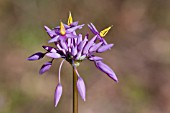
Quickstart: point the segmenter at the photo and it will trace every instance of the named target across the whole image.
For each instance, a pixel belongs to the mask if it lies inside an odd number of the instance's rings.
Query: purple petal
[[[79,26],[72,27],[66,30],[66,33],[70,33],[75,31],[76,29],[80,29],[85,25],[83,24],[81,25],[77,25]]]
[[[97,36],[94,36],[86,45],[84,48],[83,53],[83,54],[87,54],[89,50],[89,48],[93,45],[95,40],[96,40]]]
[[[78,79],[77,84],[77,88],[79,93],[81,97],[85,102],[86,98],[86,91],[85,84],[82,78],[79,76]]]
[[[57,106],[62,94],[62,85],[59,83],[56,88],[54,96],[54,102],[56,108]]]
[[[81,43],[79,42],[82,42],[82,35],[80,33],[77,39],[77,45]]]
[[[90,57],[89,60],[93,61],[102,60],[103,58],[96,56],[92,57]]]
[[[58,51],[56,49],[50,46],[42,46],[43,48],[49,52],[53,52],[56,53]]]
[[[115,81],[118,82],[118,80],[115,74],[112,69],[101,61],[95,61],[95,64],[97,68],[105,73],[111,78]]]
[[[47,53],[46,56],[53,58],[61,58],[61,55],[57,53]]]
[[[27,60],[31,61],[38,60],[44,57],[45,54],[40,52],[38,52],[28,57]]]
[[[61,40],[60,43],[62,48],[66,50],[67,52],[68,48],[65,41]]]
[[[88,25],[88,26],[92,32],[92,33],[96,35],[96,34],[100,34],[99,33],[95,26],[91,23],[89,24]]]
[[[68,38],[77,38],[77,35],[75,35],[72,33],[67,33],[66,36]]]
[[[101,43],[102,41],[104,45],[107,45],[107,43],[105,39],[98,34],[97,37]]]
[[[49,35],[51,38],[55,36],[56,34],[54,30],[52,30],[46,26],[44,26],[44,27],[46,31]]]
[[[71,23],[71,25],[69,26],[73,27],[78,25],[78,21]]]
[[[105,44],[103,45],[107,45],[107,43],[105,39],[103,38],[101,39],[104,41],[101,41]]]
[[[100,42],[92,46],[89,50],[90,54],[92,52],[96,52],[96,51],[103,43],[104,42]]]
[[[74,47],[73,45],[71,49],[71,53],[74,57],[77,53],[77,46]]]
[[[70,27],[70,26],[66,24],[64,24],[65,29],[71,28]]]
[[[44,63],[39,72],[40,75],[44,73],[49,70],[52,65],[52,64],[51,60],[50,62],[46,62],[45,65]]]
[[[78,51],[82,51],[82,49],[83,49],[85,45],[88,40],[87,36],[86,35],[84,39],[78,46]]]
[[[57,42],[58,41],[60,36],[58,35],[48,41],[48,43]]]
[[[106,44],[108,45],[104,45],[100,47],[99,48],[97,51],[98,52],[102,52],[106,51],[112,47],[114,45],[112,44]]]
[[[67,46],[70,47],[71,45],[71,38],[68,38],[67,41]]]

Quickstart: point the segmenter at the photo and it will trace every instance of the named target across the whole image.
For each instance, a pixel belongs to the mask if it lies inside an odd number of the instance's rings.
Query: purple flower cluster
[[[108,44],[104,38],[103,38],[111,28],[111,26],[99,32],[91,22],[88,26],[94,35],[90,40],[88,34],[87,35],[83,37],[82,34],[78,34],[77,35],[76,30],[81,29],[84,25],[85,24],[79,25],[78,26],[78,21],[75,22],[74,23],[70,12],[67,24],[60,23],[60,26],[54,27],[56,28],[51,29],[46,26],[44,26],[46,31],[49,35],[51,39],[47,42],[52,44],[52,41],[55,45],[55,47],[47,46],[42,46],[46,51],[45,53],[39,52],[36,53],[27,58],[31,61],[42,59],[45,55],[46,56],[51,58],[51,60],[43,64],[41,68],[40,69],[39,74],[42,74],[50,69],[54,60],[54,59],[63,58],[59,68],[59,72],[58,76],[59,78],[59,82],[56,88],[55,93],[55,107],[56,107],[59,101],[62,94],[62,87],[60,77],[60,72],[64,61],[68,61],[75,69],[76,73],[78,77],[77,84],[77,88],[79,92],[80,95],[85,102],[86,98],[86,91],[85,84],[83,80],[79,74],[76,68],[77,67],[78,67],[83,60],[87,59],[91,61],[95,64],[97,68],[106,74],[112,79],[117,82],[118,82],[118,80],[115,74],[111,68],[102,62],[103,58],[100,57],[95,55],[95,53],[101,53],[111,49],[112,45],[114,44]]]

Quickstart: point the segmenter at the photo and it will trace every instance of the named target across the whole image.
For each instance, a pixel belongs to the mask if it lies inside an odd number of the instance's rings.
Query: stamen
[[[69,14],[68,23],[69,27],[73,22],[73,19],[70,11]]]
[[[104,37],[112,27],[113,25],[101,31],[100,34],[101,37]]]
[[[60,23],[60,33],[61,35],[65,35],[66,34],[66,30],[63,23],[61,21]]]

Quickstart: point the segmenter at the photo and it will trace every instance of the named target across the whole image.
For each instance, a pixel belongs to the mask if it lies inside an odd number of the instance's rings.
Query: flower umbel
[[[103,58],[100,57],[95,55],[97,53],[101,53],[111,49],[112,45],[114,44],[108,44],[104,38],[103,38],[108,32],[111,28],[112,26],[109,27],[100,32],[98,32],[94,25],[91,23],[88,25],[90,29],[95,36],[90,39],[89,38],[88,33],[87,35],[83,37],[82,34],[78,34],[77,35],[76,30],[81,29],[84,25],[85,24],[79,25],[78,26],[78,22],[75,22],[74,23],[70,12],[67,24],[62,23],[61,21],[60,26],[54,27],[56,28],[51,29],[46,26],[44,26],[46,31],[49,35],[51,39],[47,42],[51,43],[54,42],[55,46],[56,47],[46,46],[41,46],[47,51],[44,53],[38,52],[28,57],[28,60],[32,61],[41,59],[45,56],[46,56],[52,59],[41,66],[39,73],[42,74],[50,69],[54,60],[57,59],[61,58],[63,59],[60,65],[59,70],[58,79],[59,81],[55,91],[55,96],[54,94],[55,102],[55,107],[57,106],[62,94],[62,87],[60,78],[60,74],[61,68],[64,62],[65,61],[69,62],[74,68],[76,72],[78,78],[77,81],[77,89],[81,97],[85,102],[86,98],[86,91],[85,84],[83,79],[79,74],[77,68],[80,64],[82,61],[87,60],[93,61],[97,68],[106,74],[112,79],[117,82],[118,82],[118,80],[115,74],[111,68],[105,64],[103,62]]]

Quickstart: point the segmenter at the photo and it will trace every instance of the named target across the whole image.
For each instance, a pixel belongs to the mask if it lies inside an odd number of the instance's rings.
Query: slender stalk
[[[78,97],[77,84],[77,80],[78,78],[76,74],[75,68],[73,65],[73,113],[78,113]]]

